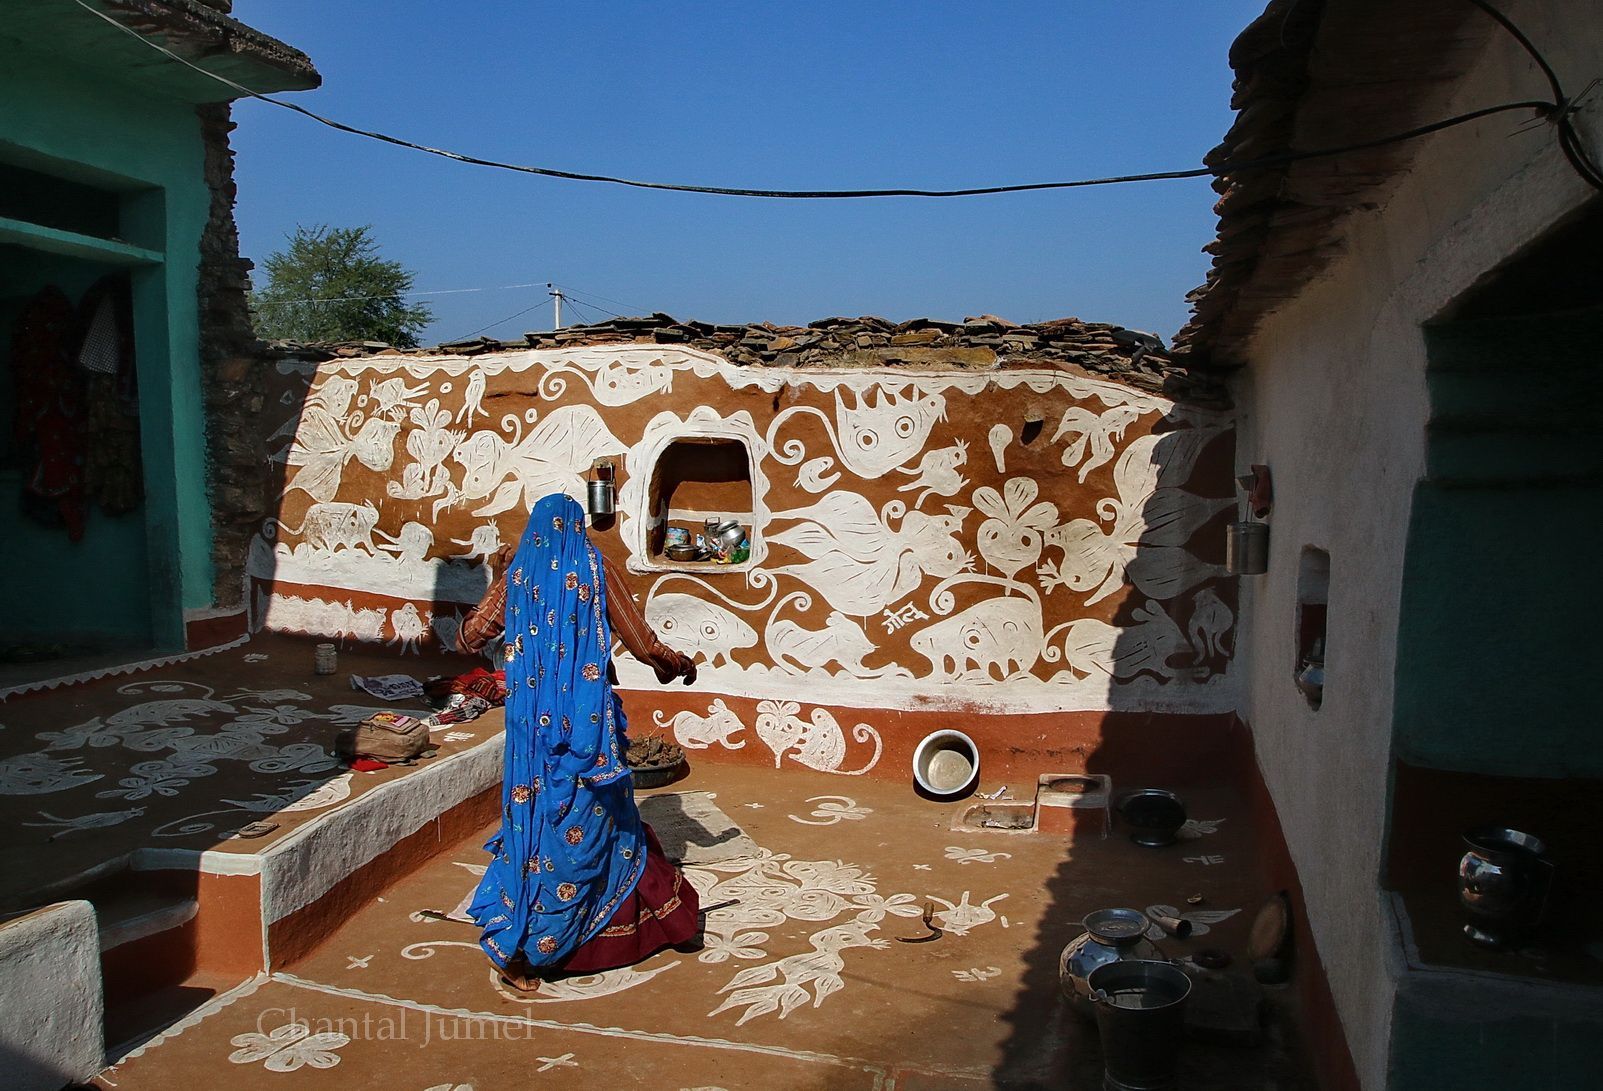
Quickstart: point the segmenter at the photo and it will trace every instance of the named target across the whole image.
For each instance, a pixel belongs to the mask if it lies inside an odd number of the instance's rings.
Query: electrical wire
[[[549,304],[553,301],[548,298],[531,306],[481,327],[467,334],[441,342],[443,344],[452,344],[467,340],[495,327],[523,316]]]
[[[1183,170],[1125,174],[1081,179],[939,190],[912,188],[833,190],[774,190],[656,182],[504,162],[438,148],[336,121],[292,102],[267,96],[193,63],[81,0],[72,0],[79,7],[171,59],[246,96],[294,112],[338,131],[464,163],[559,179],[609,184],[641,189],[752,198],[832,200],[899,197],[948,198],[1061,190],[1228,175],[1251,170],[1270,169],[1309,159],[1326,158],[1403,142],[1509,110],[1536,110],[1558,123],[1560,148],[1582,177],[1596,186],[1598,173],[1580,148],[1565,102],[1513,102],[1479,109],[1399,133],[1342,146],[1273,155],[1237,163],[1232,162]],[[1469,0],[1508,27],[1534,56],[1534,48],[1508,19],[1480,0]],[[1552,72],[1544,60],[1540,62],[1545,72]],[[1556,76],[1549,81],[1557,88]]]
[[[255,306],[259,307],[295,304],[343,302],[402,297],[409,298],[414,297],[472,293],[541,287],[544,282],[443,290],[412,291],[374,295],[323,297],[310,297],[298,299],[270,300],[257,302]]]
[[[1579,132],[1574,124],[1573,116],[1580,104],[1599,83],[1595,79],[1573,100],[1566,94],[1555,70],[1527,35],[1507,16],[1487,0],[1467,0],[1474,6],[1496,22],[1513,37],[1539,68],[1548,84],[1553,100],[1544,112],[1546,118],[1555,124],[1557,142],[1561,152],[1579,176],[1595,189],[1603,190],[1603,171],[1584,150]]]
[[[560,286],[566,291],[577,291],[582,296],[594,298],[624,308],[637,314],[645,314],[649,312],[634,303],[618,300],[587,289],[573,289],[567,285]],[[620,314],[614,317],[622,317]]]
[[[624,318],[625,316],[594,303],[585,295],[575,295],[574,290],[565,286],[558,285],[563,294],[564,298],[576,303],[581,303],[588,309],[594,310],[614,318]]]

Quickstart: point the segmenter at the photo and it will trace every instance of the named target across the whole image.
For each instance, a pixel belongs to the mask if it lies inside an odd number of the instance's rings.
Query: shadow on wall
[[[997,1087],[1012,1089],[1101,1089],[1104,1065],[1096,1027],[1067,1008],[1060,991],[1059,958],[1065,945],[1082,933],[1081,919],[1094,910],[1126,906],[1141,909],[1154,899],[1153,872],[1180,864],[1150,854],[1181,855],[1179,845],[1153,850],[1130,845],[1116,818],[1113,839],[1093,853],[1070,844],[1064,860],[1043,882],[1050,905],[1023,956],[1025,969],[1012,1005],[1000,1018],[1010,1028],[992,1075]],[[1169,788],[1184,798],[1188,788],[1224,789],[1238,797],[1250,797],[1251,750],[1243,728],[1232,716],[1197,717],[1107,713],[1100,734],[1084,755],[1084,771],[1111,775],[1115,802],[1133,788]],[[1141,522],[1156,532],[1138,535],[1128,559],[1112,659],[1119,671],[1161,677],[1189,670],[1204,671],[1211,656],[1233,656],[1233,630],[1223,636],[1210,616],[1211,600],[1200,595],[1184,624],[1163,612],[1163,605],[1143,594],[1139,576],[1149,567],[1163,565],[1168,540],[1162,530],[1174,517],[1164,478],[1165,455],[1186,436],[1173,431],[1153,448],[1152,460],[1159,484],[1142,508]],[[1284,1049],[1247,1049],[1191,1043],[1181,1052],[1183,1086],[1256,1086],[1268,1079],[1283,1087],[1302,1086]],[[1188,488],[1204,497],[1233,498],[1234,436],[1216,437],[1200,457]],[[1205,563],[1223,565],[1228,508],[1191,539],[1193,552]],[[1234,582],[1219,586],[1219,606],[1234,610]]]

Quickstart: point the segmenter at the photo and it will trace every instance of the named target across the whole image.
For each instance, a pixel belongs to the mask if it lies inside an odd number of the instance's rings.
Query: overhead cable
[[[1569,116],[1573,106],[1555,94],[1559,101],[1510,102],[1475,110],[1401,132],[1350,144],[1181,170],[1123,174],[1081,179],[947,189],[904,188],[820,190],[789,190],[712,186],[648,181],[499,161],[422,144],[334,120],[292,102],[265,95],[193,63],[82,0],[73,0],[78,6],[169,58],[248,97],[294,112],[338,131],[468,164],[566,180],[602,183],[641,189],[751,198],[836,200],[897,197],[948,198],[1060,190],[1228,175],[1246,171],[1275,168],[1306,160],[1324,158],[1400,143],[1507,111],[1532,110],[1557,124],[1559,145],[1576,170],[1590,183],[1599,186],[1599,173],[1582,151]],[[1468,0],[1491,14],[1496,11],[1481,0]],[[1534,47],[1515,29],[1516,35],[1535,56]],[[1493,15],[1508,28],[1514,25],[1498,13]]]

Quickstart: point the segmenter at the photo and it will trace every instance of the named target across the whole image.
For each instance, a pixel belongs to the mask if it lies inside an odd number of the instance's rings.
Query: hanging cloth
[[[39,291],[24,308],[13,330],[11,359],[16,397],[16,413],[13,425],[13,449],[23,477],[21,503],[23,514],[45,525],[65,527],[72,542],[82,539],[85,519],[84,474],[85,419],[82,377],[72,362],[70,350],[76,321],[71,303],[59,289],[52,286]]]
[[[112,516],[136,510],[143,497],[139,411],[130,286],[126,274],[112,274],[95,283],[79,304],[80,335],[75,358],[83,374],[86,408],[84,482],[86,497]]]

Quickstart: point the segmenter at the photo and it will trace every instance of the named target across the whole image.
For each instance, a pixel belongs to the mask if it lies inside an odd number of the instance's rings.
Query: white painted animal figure
[[[377,643],[383,640],[383,633],[386,616],[383,607],[367,608],[354,608],[350,601],[339,605],[344,606],[344,618],[343,627],[346,633],[358,641]]]
[[[402,653],[419,651],[421,639],[427,630],[427,617],[419,612],[415,603],[407,602],[400,608],[391,612],[389,620],[396,636],[390,643],[400,643]]]
[[[664,719],[661,710],[653,710],[653,719],[659,728],[671,726],[677,743],[687,749],[708,749],[716,744],[730,750],[743,748],[747,740],[734,738],[745,730],[745,726],[736,714],[730,710],[721,698],[710,703],[707,716],[701,716],[688,710],[680,712],[668,719]]]
[[[983,682],[1007,680],[1030,672],[1043,650],[1043,621],[1039,602],[1024,596],[1002,596],[981,601],[912,635],[910,646],[930,662],[934,676]]]
[[[1231,643],[1227,638],[1231,633],[1234,621],[1233,613],[1211,588],[1203,588],[1194,598],[1192,613],[1187,627],[1192,646],[1196,654],[1195,662],[1199,664],[1214,658],[1228,658],[1231,654]]]
[[[584,484],[582,474],[599,456],[622,453],[625,445],[610,433],[593,405],[570,405],[554,409],[525,434],[517,417],[507,418],[515,431],[510,441],[491,431],[478,431],[455,446],[451,458],[463,467],[462,481],[451,501],[489,499],[471,514],[488,517],[521,505],[526,511],[538,497],[560,491],[582,498]]]
[[[493,521],[474,528],[468,540],[452,539],[453,544],[467,547],[467,552],[454,554],[452,558],[486,561],[500,549],[501,545],[499,526]]]
[[[958,537],[970,508],[947,505],[948,514],[936,516],[917,511],[907,512],[895,530],[886,521],[906,509],[902,501],[893,501],[881,513],[861,494],[835,490],[810,507],[780,513],[774,517],[799,520],[795,526],[769,535],[769,545],[790,547],[809,559],[804,563],[786,565],[775,570],[797,576],[832,607],[857,618],[875,615],[912,592],[929,574],[943,579],[969,567],[973,562]]]
[[[413,521],[407,521],[396,536],[391,536],[381,530],[376,532],[379,538],[383,539],[378,548],[392,555],[400,562],[407,564],[419,564],[425,561],[434,540],[433,532],[426,525]]]
[[[865,392],[856,392],[854,406],[846,406],[839,388],[835,392],[839,451],[843,462],[852,472],[869,479],[877,478],[905,463],[924,448],[934,425],[945,418],[945,398],[936,392],[925,396],[904,396],[878,386]]]
[[[779,666],[804,671],[823,670],[829,662],[835,662],[850,675],[861,676],[869,672],[862,660],[876,649],[859,624],[837,610],[830,613],[824,627],[816,630],[805,629],[792,619],[783,619],[773,622],[765,632],[765,645],[774,663]]]
[[[687,654],[701,656],[709,666],[732,663],[731,652],[756,646],[758,636],[753,628],[725,607],[685,593],[665,593],[652,596],[646,604],[645,616],[648,623],[669,646]]]
[[[1192,650],[1180,628],[1157,601],[1151,599],[1133,612],[1133,623],[1127,626],[1115,626],[1093,618],[1080,618],[1056,629],[1047,637],[1054,643],[1045,653],[1049,663],[1063,658],[1074,677],[1086,677],[1094,673],[1105,674],[1117,680],[1128,680],[1143,672],[1155,674],[1165,681],[1172,679],[1183,671],[1171,663],[1175,656]],[[1055,642],[1058,631],[1064,632],[1061,652]]]
[[[268,519],[266,526],[269,537],[276,537],[281,530],[302,538],[295,548],[295,554],[312,553],[330,554],[343,549],[360,551],[374,556],[372,536],[380,514],[370,500],[359,504],[340,501],[320,501],[309,506],[299,526],[292,526],[278,519]]]
[[[800,706],[797,702],[765,700],[759,703],[755,732],[773,753],[777,769],[786,756],[805,766],[819,771],[848,775],[861,775],[876,766],[882,751],[882,740],[878,731],[866,723],[857,723],[852,730],[852,736],[859,742],[873,742],[874,752],[859,769],[841,770],[847,751],[845,734],[835,716],[825,708],[815,707],[805,721],[800,716]]]
[[[31,827],[52,828],[57,830],[47,839],[53,841],[70,833],[114,826],[144,815],[146,810],[143,806],[125,810],[95,813],[71,818],[63,818],[41,810],[37,814],[48,821],[38,822],[21,822],[23,826]]]
[[[659,360],[647,362],[630,362],[614,357],[603,363],[597,371],[591,390],[599,403],[608,406],[622,406],[659,392],[665,393],[671,390],[673,369]]]
[[[898,468],[898,472],[915,476],[915,480],[899,487],[898,492],[921,490],[912,505],[916,510],[932,494],[949,497],[958,493],[969,481],[957,471],[966,463],[967,442],[959,439],[954,445],[926,452],[915,469]]]

